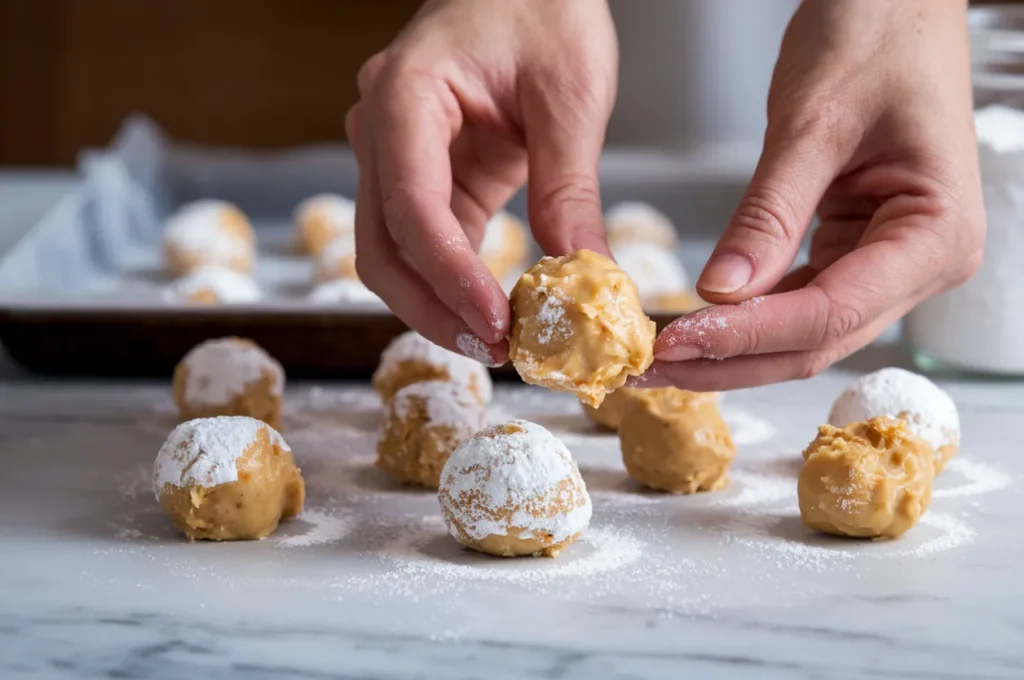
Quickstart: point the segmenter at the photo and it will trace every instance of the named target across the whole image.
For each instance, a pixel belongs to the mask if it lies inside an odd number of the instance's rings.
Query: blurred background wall
[[[361,63],[388,42],[418,7],[416,0],[0,0],[0,165],[71,165],[81,147],[106,145],[127,113],[142,112],[152,116],[175,137],[199,142],[267,148],[344,138],[343,116],[356,96],[354,77]],[[609,129],[609,141],[690,147],[702,143],[756,142],[763,126],[764,96],[779,38],[797,0],[611,0],[623,47],[620,101]]]

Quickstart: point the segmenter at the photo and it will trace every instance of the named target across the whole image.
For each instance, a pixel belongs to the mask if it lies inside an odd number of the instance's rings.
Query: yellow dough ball
[[[399,390],[388,405],[377,449],[377,466],[393,478],[402,483],[438,488],[441,471],[451,454],[460,443],[485,426],[485,412],[483,406],[465,389],[451,382],[430,381],[415,383]]]
[[[581,404],[585,415],[593,422],[603,428],[614,431],[618,430],[621,422],[634,397],[642,390],[622,387],[607,395],[599,407],[594,408],[586,404]]]
[[[353,234],[345,234],[334,239],[323,248],[317,256],[314,265],[314,277],[316,281],[321,283],[341,279],[357,279],[355,242]]]
[[[583,403],[598,407],[607,394],[621,387],[628,377],[641,375],[652,363],[655,325],[643,312],[636,286],[612,260],[591,251],[582,250],[560,258],[545,257],[522,276],[511,294],[512,322],[510,341],[510,357],[518,373],[526,382],[557,391],[573,392]]]
[[[336,194],[319,194],[306,199],[297,206],[294,213],[294,242],[298,251],[311,255],[318,255],[329,244],[339,237],[353,234],[355,225],[355,204],[351,200]]]
[[[182,420],[216,416],[249,416],[263,421],[278,429],[281,423],[282,397],[285,378],[282,366],[254,342],[241,338],[223,338],[204,342],[192,349],[179,363],[174,372],[173,385],[174,399]]]
[[[438,346],[417,333],[410,331],[395,338],[382,354],[380,363],[372,378],[374,389],[386,404],[398,390],[413,383],[436,380],[450,382],[471,394],[481,404],[489,404],[492,396],[492,382],[486,368],[476,361]]]
[[[626,201],[614,205],[606,212],[604,217],[608,242],[613,246],[625,243],[649,243],[670,251],[675,249],[677,244],[677,230],[667,215],[648,204],[635,201]]]
[[[631,478],[655,490],[686,494],[722,488],[727,483],[726,473],[736,451],[730,431],[720,412],[717,393],[692,393],[670,387],[637,391],[633,398],[618,428],[624,464]]]
[[[584,483],[568,449],[544,427],[517,419],[506,424],[486,429],[463,442],[450,457],[442,472],[438,497],[450,534],[461,544],[472,549],[498,556],[553,556],[573,542],[588,525],[592,512],[592,505]]]
[[[167,269],[176,276],[182,276],[201,266],[217,265],[242,272],[252,271],[255,255],[255,235],[247,218],[237,207],[228,202],[211,200],[201,200],[183,206],[166,221],[164,231],[164,258]]]
[[[219,417],[187,421],[173,431],[158,453],[154,466],[154,489],[158,502],[174,523],[191,540],[239,540],[265,538],[276,529],[281,519],[293,517],[301,512],[305,495],[304,483],[289,447],[275,430],[259,420],[245,417]]]
[[[517,217],[506,211],[499,211],[486,224],[484,237],[480,247],[480,257],[499,281],[503,281],[509,273],[517,269],[522,270],[528,258],[530,245],[527,228]]]
[[[880,538],[896,538],[915,525],[930,503],[933,478],[933,453],[928,444],[911,432],[905,422],[885,417],[870,420],[854,423],[842,429],[828,425],[820,427],[817,437],[804,452],[805,463],[798,479],[798,496],[802,521],[811,529],[842,536]]]

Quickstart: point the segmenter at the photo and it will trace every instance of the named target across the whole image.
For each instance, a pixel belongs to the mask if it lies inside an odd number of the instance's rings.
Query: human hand
[[[910,0],[869,4],[858,0],[805,0],[792,20],[782,46],[768,101],[768,122],[763,153],[747,191],[696,286],[704,299],[719,304],[675,321],[656,339],[654,367],[639,382],[648,386],[671,385],[697,391],[724,390],[812,376],[870,342],[924,298],[962,283],[980,266],[985,227],[971,103],[969,54],[964,0]],[[809,264],[788,273],[816,210],[821,223],[812,236]]]
[[[538,244],[549,255],[561,255],[583,247],[606,253],[597,177],[600,154],[617,84],[617,43],[606,0],[555,2],[548,0],[430,0],[389,47],[369,60],[359,72],[360,101],[347,113],[346,130],[360,164],[356,219],[357,270],[361,279],[408,325],[438,344],[496,366],[508,358],[509,303],[502,289],[477,254],[486,221],[529,179],[529,221]]]

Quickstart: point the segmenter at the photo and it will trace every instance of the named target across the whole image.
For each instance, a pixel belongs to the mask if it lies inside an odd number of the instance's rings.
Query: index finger
[[[510,321],[509,305],[502,288],[476,253],[451,208],[452,192],[452,171],[449,148],[462,122],[459,103],[445,83],[429,76],[408,73],[401,77],[381,78],[372,100],[375,147],[384,220],[393,240],[432,287],[440,299],[486,342],[500,342],[508,332]]]

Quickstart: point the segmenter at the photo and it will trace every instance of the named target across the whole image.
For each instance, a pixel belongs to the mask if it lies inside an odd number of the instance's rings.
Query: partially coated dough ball
[[[329,243],[342,236],[354,234],[355,214],[355,203],[339,194],[317,194],[304,200],[296,207],[293,218],[294,226],[294,243],[299,251],[311,255],[318,255]]]
[[[736,451],[730,431],[720,412],[717,393],[693,393],[669,387],[637,391],[620,423],[619,434],[624,464],[631,478],[655,490],[686,494],[721,489],[727,482],[726,473]]]
[[[669,251],[674,250],[677,244],[677,230],[669,217],[649,204],[636,201],[626,201],[614,205],[606,211],[604,218],[608,241],[612,246],[627,243],[649,243]]]
[[[243,304],[256,302],[261,299],[260,290],[250,275],[219,265],[204,265],[193,270],[185,276],[174,281],[166,290],[165,299],[170,302],[185,302],[198,305]]]
[[[382,354],[380,363],[372,378],[373,387],[384,402],[388,402],[400,388],[414,383],[435,380],[451,382],[471,394],[481,404],[489,404],[492,394],[492,384],[489,373],[483,365],[465,356],[455,353],[436,345],[414,331],[409,331],[395,338]]]
[[[192,349],[179,363],[175,369],[173,383],[174,400],[182,420],[218,416],[247,416],[261,420],[280,430],[282,407],[282,396],[285,378],[282,366],[255,343],[247,339],[230,337],[206,341]]]
[[[641,242],[629,242],[612,246],[612,252],[618,264],[636,285],[640,296],[645,305],[665,296],[677,295],[681,291],[689,289],[689,281],[686,271],[674,252],[653,244]]]
[[[450,457],[442,472],[438,498],[450,533],[459,543],[469,548],[498,556],[553,556],[573,542],[588,525],[592,512],[592,505],[583,480],[567,447],[543,427],[526,421],[516,420],[480,432],[463,442]]]
[[[358,279],[356,267],[356,253],[354,236],[350,234],[345,234],[335,238],[329,243],[317,254],[314,264],[314,281],[321,283],[341,279]]]
[[[935,473],[941,472],[958,451],[960,440],[960,425],[957,407],[949,395],[927,378],[899,368],[886,368],[861,377],[836,400],[829,415],[828,424],[839,427],[882,416],[904,420],[909,430],[927,443],[935,451]]]
[[[484,237],[480,247],[480,257],[498,280],[503,281],[509,273],[517,269],[521,272],[528,258],[530,243],[526,227],[516,216],[506,211],[499,211],[486,224]]]
[[[377,450],[377,466],[394,479],[403,483],[438,488],[441,471],[451,454],[460,443],[485,426],[485,408],[465,389],[451,382],[427,381],[412,384],[399,390],[387,406]]]
[[[882,417],[852,424],[842,429],[828,425],[820,427],[817,437],[804,452],[805,462],[798,479],[798,495],[801,518],[808,527],[826,533],[850,537],[893,538],[900,536],[916,524],[929,505],[934,474],[932,461],[933,453],[928,445],[909,430],[904,421]]]
[[[245,417],[219,417],[187,421],[173,431],[158,453],[154,466],[154,491],[160,505],[179,529],[191,540],[236,540],[265,538],[276,529],[281,519],[293,517],[302,511],[305,494],[304,483],[290,449],[276,431],[261,421]]]
[[[208,265],[217,265],[243,272],[251,272],[255,257],[255,235],[247,218],[235,205],[224,201],[202,200],[184,205],[166,220],[164,231],[164,258],[167,269],[176,276],[182,276],[201,266]]]
[[[557,391],[573,392],[583,403],[598,407],[607,394],[621,387],[628,377],[641,375],[652,363],[655,325],[643,312],[636,287],[626,274],[610,259],[588,250],[582,250],[559,258],[545,257],[522,276],[511,294],[512,322],[510,341],[510,357],[518,373],[526,382]]]

